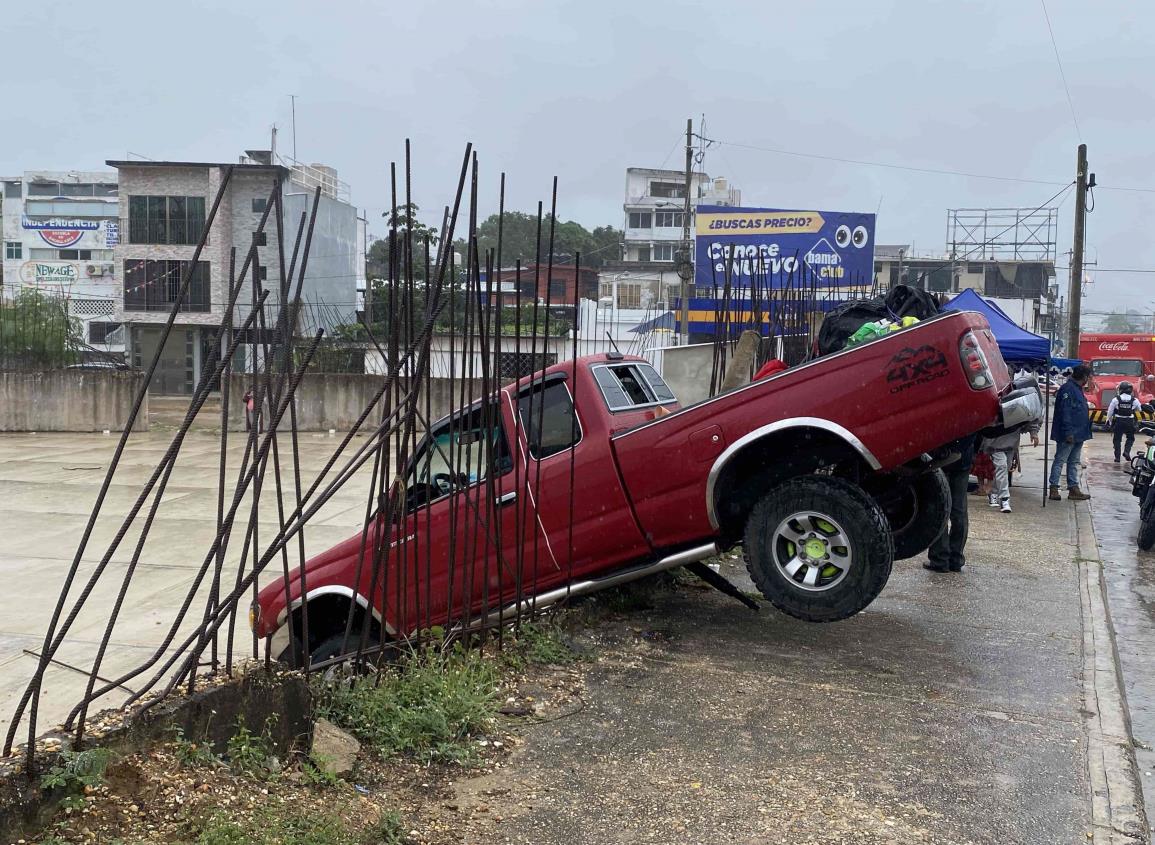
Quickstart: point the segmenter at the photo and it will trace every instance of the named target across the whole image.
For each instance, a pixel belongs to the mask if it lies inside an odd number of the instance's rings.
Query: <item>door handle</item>
[[[517,491],[510,491],[496,498],[496,505],[499,507],[510,503],[516,500],[517,496]]]

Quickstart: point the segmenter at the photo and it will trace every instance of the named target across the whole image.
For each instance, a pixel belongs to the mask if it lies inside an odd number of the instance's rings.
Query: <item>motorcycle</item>
[[[1131,462],[1132,494],[1138,498],[1140,503],[1140,524],[1137,540],[1139,550],[1148,551],[1155,545],[1155,442],[1152,438],[1155,434],[1155,427],[1144,426],[1139,429],[1139,433],[1149,435],[1141,452],[1133,456]]]

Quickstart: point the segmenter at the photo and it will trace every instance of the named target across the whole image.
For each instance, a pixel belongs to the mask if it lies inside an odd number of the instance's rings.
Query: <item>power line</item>
[[[748,150],[786,156],[902,171],[1016,183],[1058,186],[1064,186],[1069,183],[1059,180],[1049,180],[982,173],[944,168],[923,167],[860,159],[842,156],[827,155],[713,139],[714,144]],[[1148,193],[1155,193],[1155,187],[1127,186],[1096,184],[1096,190]]]
[[[757,151],[780,155],[897,170],[939,175],[944,175],[1000,181],[1057,186],[1067,186],[1068,182],[1053,180],[1045,180],[989,174],[984,174],[939,168],[921,167],[804,152],[781,149],[721,140],[715,140],[716,144],[737,148]]]
[[[1077,136],[1081,142],[1081,132],[1076,115],[1071,95],[1060,56],[1048,12],[1045,0],[1040,0],[1054,52],[1060,75],[1066,94],[1067,101],[1076,130]]]

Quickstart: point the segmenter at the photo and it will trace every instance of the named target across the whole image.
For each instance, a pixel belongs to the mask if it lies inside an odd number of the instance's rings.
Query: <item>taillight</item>
[[[993,386],[993,380],[986,357],[972,331],[967,331],[961,338],[959,346],[959,354],[963,368],[973,389],[983,389]]]

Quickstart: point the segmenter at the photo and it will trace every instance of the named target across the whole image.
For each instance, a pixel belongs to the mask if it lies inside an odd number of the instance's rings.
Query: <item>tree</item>
[[[421,222],[418,218],[419,207],[415,204],[397,207],[395,219],[392,209],[384,214],[390,234],[396,225],[394,241],[398,250],[398,259],[394,272],[399,280],[409,278],[406,255],[407,238],[411,238],[412,278],[425,280],[426,250],[428,245],[431,265],[434,260],[435,249],[439,239],[438,230]],[[370,245],[366,260],[366,275],[369,280],[389,278],[391,262],[390,249],[390,235],[375,241]]]
[[[499,223],[501,227],[501,265],[511,267],[519,260],[525,265],[549,261],[551,217],[547,214],[541,221],[540,254],[538,250],[538,220],[536,215],[511,210],[502,216],[493,214],[478,225],[477,236],[480,264],[484,267],[484,257],[488,251],[497,249]],[[607,262],[619,259],[623,232],[610,226],[597,227],[591,232],[576,221],[558,221],[553,227],[553,260],[555,264],[573,264],[580,253],[582,267],[598,269]],[[455,242],[455,249],[464,258],[468,253],[468,244],[463,238]]]
[[[70,315],[65,298],[47,294],[34,288],[23,288],[9,301],[0,300],[0,369],[49,369],[63,367],[80,360],[79,350],[82,342],[80,321]]]
[[[1142,332],[1144,321],[1139,313],[1129,310],[1125,313],[1121,312],[1114,312],[1107,316],[1104,323],[1104,331],[1110,333],[1117,333],[1122,334]]]

